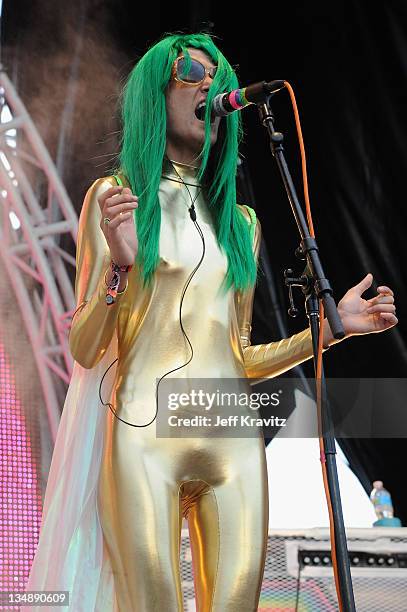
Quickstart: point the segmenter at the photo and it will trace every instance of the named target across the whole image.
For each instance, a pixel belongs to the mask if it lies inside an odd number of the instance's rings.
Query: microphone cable
[[[166,376],[187,366],[192,361],[194,354],[193,347],[183,325],[182,318],[182,308],[185,295],[193,277],[201,265],[205,255],[206,249],[204,235],[196,219],[195,203],[203,189],[199,185],[195,197],[193,198],[186,182],[178,172],[172,161],[167,158],[174,170],[180,180],[172,179],[169,177],[163,177],[165,178],[184,185],[191,201],[191,205],[188,209],[191,218],[197,230],[202,241],[202,254],[198,263],[189,275],[184,285],[181,295],[179,306],[179,322],[181,331],[189,346],[191,353],[189,359],[183,364],[172,369],[161,376],[157,381],[155,393],[156,405],[156,409],[154,417],[147,423],[141,425],[132,423],[118,416],[110,402],[104,402],[101,393],[102,385],[105,378],[110,369],[118,360],[118,357],[111,363],[103,375],[99,387],[99,398],[103,406],[108,406],[111,411],[118,420],[130,426],[140,428],[147,427],[153,423],[157,417],[158,413],[158,388],[160,383]]]

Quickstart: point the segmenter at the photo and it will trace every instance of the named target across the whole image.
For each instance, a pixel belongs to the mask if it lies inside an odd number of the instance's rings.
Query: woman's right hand
[[[100,226],[105,236],[109,246],[112,260],[119,266],[133,265],[135,261],[138,251],[138,245],[137,232],[134,217],[134,211],[138,206],[138,198],[132,194],[131,189],[127,187],[117,186],[106,190],[98,199],[102,215]],[[105,218],[110,219],[110,223],[105,223]]]

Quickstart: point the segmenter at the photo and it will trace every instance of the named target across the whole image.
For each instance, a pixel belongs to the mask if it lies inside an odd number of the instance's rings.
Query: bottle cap
[[[378,489],[383,488],[383,482],[378,480],[373,482],[373,488]]]

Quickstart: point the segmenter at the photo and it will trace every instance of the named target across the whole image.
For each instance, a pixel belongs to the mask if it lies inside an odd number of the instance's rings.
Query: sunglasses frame
[[[180,78],[177,73],[178,62],[183,59],[184,60],[186,59],[185,56],[179,56],[174,62],[172,68],[171,78],[175,81],[183,84],[184,85],[195,86],[201,84],[206,78],[208,76],[213,80],[216,74],[217,66],[212,67],[207,69],[202,62],[196,59],[191,57],[191,62],[196,62],[201,65],[204,70],[204,74],[203,78],[199,81],[195,82],[191,82],[185,81]]]

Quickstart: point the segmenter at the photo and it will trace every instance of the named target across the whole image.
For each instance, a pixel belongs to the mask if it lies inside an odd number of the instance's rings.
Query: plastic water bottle
[[[384,488],[382,481],[373,481],[373,489],[371,493],[370,498],[373,504],[375,511],[378,520],[374,524],[374,526],[395,527],[401,526],[401,523],[399,519],[394,517],[394,512],[390,493]]]
[[[376,515],[379,520],[385,518],[393,518],[394,512],[391,498],[390,494],[384,487],[382,481],[373,481],[373,489],[371,493],[370,498],[373,504],[375,511]]]

